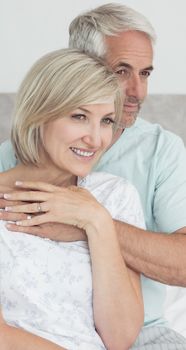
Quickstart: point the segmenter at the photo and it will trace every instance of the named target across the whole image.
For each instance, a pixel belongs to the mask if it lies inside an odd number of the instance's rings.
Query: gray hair
[[[33,66],[27,74],[21,85],[17,94],[16,102],[11,135],[13,144],[17,158],[23,163],[27,164],[31,163],[36,165],[40,163],[40,151],[43,145],[42,136],[42,126],[46,123],[64,116],[83,105],[90,104],[112,96],[115,103],[116,122],[119,121],[122,114],[123,102],[122,94],[116,75],[98,58],[94,58],[89,55],[74,49],[62,49],[50,53],[39,59]]]
[[[86,12],[81,15],[77,16],[71,23],[69,27],[69,47],[77,48],[85,52],[88,52],[99,57],[105,58],[106,50],[106,46],[104,40],[105,36],[113,36],[125,31],[139,31],[145,33],[149,38],[153,46],[156,40],[156,35],[154,30],[151,24],[145,16],[131,8],[121,4],[112,3],[108,3]]]

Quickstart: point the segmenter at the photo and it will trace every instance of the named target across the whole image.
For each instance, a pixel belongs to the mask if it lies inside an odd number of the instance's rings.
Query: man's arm
[[[186,287],[186,253],[185,255],[186,247],[186,227],[185,227],[169,235],[164,233],[159,233],[145,230],[117,221],[115,223],[117,232],[119,236],[120,245],[126,262],[128,266],[137,271],[142,273],[146,276],[163,283],[173,285],[177,285]]]
[[[186,153],[184,145],[180,138],[175,135],[171,135],[167,132],[164,132],[162,144],[160,143],[157,155],[155,159],[155,182],[152,188],[149,187],[148,191],[153,190],[153,196],[150,201],[145,201],[145,205],[149,205],[149,210],[152,209],[152,215],[158,232],[146,231],[130,226],[126,224],[116,223],[116,227],[119,237],[120,243],[126,262],[131,268],[144,274],[144,275],[160,282],[172,285],[186,286],[186,217],[184,208],[186,207]],[[153,227],[150,223],[147,208],[146,209],[146,220],[149,224],[149,229]]]

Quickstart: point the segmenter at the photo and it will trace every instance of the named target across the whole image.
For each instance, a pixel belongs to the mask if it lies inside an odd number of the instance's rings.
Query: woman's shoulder
[[[85,177],[87,178],[80,179],[78,185],[85,188],[89,190],[100,203],[106,208],[107,208],[113,218],[143,228],[145,227],[144,222],[142,209],[138,193],[136,189],[129,181],[124,178],[107,173],[101,172],[94,172]]]
[[[101,190],[103,195],[103,191],[107,192],[107,190],[110,195],[113,191],[113,193],[124,191],[130,194],[137,191],[133,185],[126,179],[122,177],[114,175],[110,173],[104,172],[91,172],[87,177],[78,179],[78,186],[86,188],[92,192],[92,191]]]
[[[129,181],[124,178],[109,173],[101,172],[93,172],[86,177],[81,179],[78,185],[87,189],[96,197],[96,199],[106,207],[110,206],[115,207],[122,206],[126,206],[130,202],[135,202],[138,195],[137,191],[133,185]]]

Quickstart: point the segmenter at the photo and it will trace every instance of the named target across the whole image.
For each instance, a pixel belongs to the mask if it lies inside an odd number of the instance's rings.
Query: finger
[[[3,212],[0,212],[0,220],[8,221],[12,221],[14,222],[23,220],[28,219],[28,215],[26,214],[20,213],[22,214],[18,213],[10,213],[5,211],[1,211]]]
[[[21,227],[21,226],[23,227],[39,225],[45,223],[50,222],[51,220],[48,214],[41,214],[43,215],[34,216],[30,219],[18,221],[16,223],[17,226]]]
[[[60,189],[60,187],[43,182],[36,182],[26,181],[24,182],[20,181],[16,181],[15,185],[18,187],[25,188],[29,189],[42,191],[45,192],[50,192],[59,191]]]
[[[8,202],[8,201],[4,199],[0,199],[0,208],[3,209],[5,208]],[[3,194],[3,196],[4,196],[4,195]]]
[[[5,199],[0,199],[0,209],[3,209],[7,206],[12,206],[17,205],[24,204],[24,202],[18,201],[13,201]]]
[[[5,211],[7,212],[18,213],[39,213],[48,211],[47,206],[48,205],[44,202],[41,203],[37,202],[36,203],[32,203],[24,205],[20,205],[20,206],[17,205],[13,206],[9,206],[5,207]]]
[[[47,200],[49,196],[49,194],[44,192],[32,191],[23,192],[25,191],[21,192],[19,192],[5,193],[4,196],[5,199],[15,201],[13,200],[22,201],[28,202],[26,201],[34,202],[36,201],[41,202]]]
[[[7,225],[6,223],[6,228],[10,231],[21,233],[25,233],[41,237],[43,238],[44,236],[44,239],[46,235],[44,231],[40,229],[42,228],[38,225],[30,227],[28,225],[27,227],[21,226],[15,225],[17,224],[8,223]]]

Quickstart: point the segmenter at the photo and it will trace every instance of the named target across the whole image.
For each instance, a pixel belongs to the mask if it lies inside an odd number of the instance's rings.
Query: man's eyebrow
[[[124,67],[129,69],[132,70],[133,69],[132,65],[129,64],[125,62],[119,62],[116,66],[116,68],[120,68]],[[141,69],[141,71],[146,70],[151,71],[155,68],[151,65],[147,67]]]
[[[154,67],[152,65],[150,66],[149,66],[145,68],[141,69],[144,70],[153,71]]]
[[[124,67],[130,69],[132,69],[132,66],[129,64],[124,62],[120,62],[116,64],[115,68],[120,68]]]

